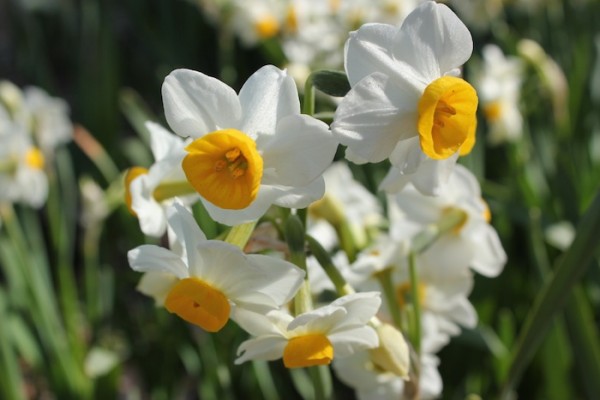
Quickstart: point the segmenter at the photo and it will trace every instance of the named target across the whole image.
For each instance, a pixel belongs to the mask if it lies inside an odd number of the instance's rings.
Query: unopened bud
[[[392,373],[402,378],[407,379],[410,366],[409,348],[401,332],[390,324],[384,323],[376,327],[380,345],[377,348],[369,350],[371,361],[378,367],[384,370]]]

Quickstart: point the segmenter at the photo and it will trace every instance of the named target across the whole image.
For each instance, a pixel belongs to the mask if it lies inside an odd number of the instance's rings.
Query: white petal
[[[138,177],[131,182],[129,189],[131,194],[132,202],[131,207],[135,212],[139,222],[141,231],[148,236],[159,237],[165,233],[167,224],[166,217],[163,207],[153,198],[152,194],[157,185],[152,183],[152,178],[149,174],[145,174]]]
[[[277,259],[267,260],[262,257],[251,257],[246,255],[237,247],[224,242],[211,240],[198,244],[196,252],[200,261],[197,266],[197,272],[200,277],[220,290],[233,302],[240,307],[252,308],[258,311],[271,309],[279,307],[290,298],[299,286],[304,275],[302,271],[290,263]],[[257,266],[257,262],[261,262],[265,265]]]
[[[265,175],[262,180],[266,184],[290,186],[306,186],[322,174],[326,167],[331,164],[337,148],[337,143],[334,139],[326,124],[306,115],[291,115],[278,122],[275,135],[270,137],[259,145],[261,149],[264,160]]]
[[[507,260],[507,256],[503,248],[497,233],[491,225],[483,225],[478,230],[477,235],[473,235],[471,239],[474,243],[474,251],[473,260],[470,266],[477,272],[488,277],[495,277],[499,275],[503,268]]]
[[[155,161],[160,161],[164,158],[180,153],[182,159],[185,154],[184,147],[184,143],[181,137],[177,136],[158,124],[150,121],[149,121],[144,123],[150,134],[150,145]]]
[[[341,143],[347,146],[357,155],[371,162],[379,162],[390,156],[391,152],[400,140],[416,136],[417,98],[404,93],[403,87],[398,85],[382,73],[374,73],[361,80],[342,100],[335,113],[334,120],[331,127],[334,134]]]
[[[272,203],[276,205],[287,208],[306,208],[312,203],[322,198],[325,192],[325,184],[324,179],[321,177],[313,181],[313,182],[306,186],[296,188],[274,187],[276,186],[267,187],[271,190],[277,193],[277,197]]]
[[[366,324],[377,312],[381,304],[381,296],[379,292],[364,292],[360,293],[356,293],[344,296],[337,299],[330,304],[333,306],[339,306],[345,308],[347,312],[347,314],[342,323],[338,325],[334,328],[334,331],[344,330],[351,327],[362,326]]]
[[[160,272],[169,273],[174,275],[181,279],[187,278],[189,276],[187,268],[179,256],[168,250],[154,245],[143,245],[128,251],[128,260],[131,268],[136,271],[141,272]]]
[[[175,275],[169,273],[157,272],[148,272],[143,274],[136,287],[138,291],[148,296],[152,297],[155,301],[156,306],[163,306],[166,298],[169,292],[178,279]]]
[[[351,33],[345,49],[345,67],[351,87],[354,87],[360,81],[366,77],[376,72],[381,73],[400,83],[405,83],[408,97],[420,96],[421,90],[415,90],[415,86],[411,82],[406,80],[398,71],[398,65],[391,54],[394,39],[399,29],[391,25],[376,23],[362,25],[359,30]]]
[[[287,344],[287,340],[285,338],[277,336],[265,336],[244,341],[238,348],[238,354],[243,354],[234,361],[236,365],[240,364],[249,360],[263,360],[270,361],[282,358],[284,349]]]
[[[259,190],[257,198],[246,208],[239,210],[235,210],[223,209],[218,207],[202,198],[201,200],[209,215],[217,222],[231,226],[237,225],[243,223],[254,221],[261,217],[269,208],[273,203],[277,197],[281,195],[281,190],[277,190],[268,186],[262,186]]]
[[[247,259],[249,263],[269,277],[266,285],[261,285],[260,289],[270,296],[276,305],[283,305],[290,301],[295,295],[300,286],[303,282],[306,273],[302,270],[291,263],[273,257],[262,255],[252,255],[247,255]],[[253,288],[249,285],[245,285],[245,290],[250,291],[259,290],[258,288]]]
[[[460,20],[447,6],[428,1],[424,3],[407,16],[394,41],[393,54],[399,69],[408,76],[413,75],[415,79],[422,76],[425,83],[431,82],[465,63],[471,55],[473,47],[472,38],[467,28]]]
[[[283,337],[284,336],[285,328],[293,318],[290,314],[279,310],[273,310],[266,313],[260,313],[240,307],[234,306],[231,311],[230,318],[236,322],[240,327],[253,336],[261,336],[266,335],[275,336],[279,335]]]
[[[185,252],[183,256],[187,258],[190,275],[194,276],[198,276],[197,266],[201,262],[197,257],[197,253],[196,249],[199,244],[207,240],[206,235],[202,232],[192,214],[181,203],[175,202],[167,209],[167,217],[169,225],[174,235],[176,240]]]
[[[217,79],[205,75],[199,72],[185,69],[179,69],[172,72],[166,77],[162,87],[163,104],[166,118],[171,128],[178,134],[184,137],[192,137],[196,138],[216,130],[226,128],[238,128],[241,115],[241,108],[235,91]]]
[[[262,135],[271,135],[275,133],[277,123],[284,117],[294,114],[300,114],[300,105],[297,90],[293,79],[285,72],[271,65],[267,65],[258,70],[246,81],[239,94],[239,99],[243,113],[240,125],[241,129],[255,140]]]
[[[461,271],[467,269],[472,262],[475,249],[471,242],[455,234],[451,233],[441,237],[432,245],[426,250],[422,254],[424,262],[445,272],[450,273],[454,271]]]
[[[379,344],[379,339],[374,329],[368,326],[364,326],[357,328],[351,329],[329,334],[328,338],[334,348],[334,357],[346,357],[360,350],[377,347]]]

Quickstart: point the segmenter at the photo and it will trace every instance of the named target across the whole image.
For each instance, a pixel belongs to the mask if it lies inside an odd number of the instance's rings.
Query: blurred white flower
[[[359,248],[365,247],[368,241],[369,231],[378,228],[384,221],[382,208],[377,198],[353,177],[351,170],[345,162],[335,162],[323,174],[326,189],[324,197],[309,206],[309,217],[317,219],[323,219],[327,221],[339,232],[343,223],[348,229],[354,243]]]
[[[51,154],[57,146],[67,143],[72,140],[73,134],[73,126],[69,116],[69,108],[67,103],[62,99],[50,96],[43,90],[37,87],[26,87],[23,92],[24,106],[28,114],[29,122],[35,141],[45,154]]]
[[[32,207],[39,208],[45,203],[48,195],[48,180],[44,170],[45,158],[41,150],[33,145],[30,137],[22,125],[11,122],[5,113],[4,117],[0,114],[0,141],[2,145],[0,149],[0,201],[17,202],[24,203]],[[0,109],[1,114],[4,109]]]
[[[470,58],[473,45],[470,33],[462,22],[444,5],[429,1],[422,4],[407,17],[400,28],[384,24],[367,24],[351,34],[346,46],[345,67],[352,89],[343,99],[336,110],[332,130],[342,144],[348,146],[345,157],[354,162],[378,162],[388,158],[402,176],[407,177],[421,191],[427,194],[437,194],[444,179],[452,169],[459,155],[468,154],[475,143],[477,96],[472,86],[459,77],[461,65]]]
[[[150,291],[154,291],[154,297],[159,303],[164,302],[165,308],[185,320],[210,332],[217,332],[228,322],[231,310],[237,308],[251,310],[260,314],[278,307],[287,302],[294,296],[304,277],[304,272],[292,264],[276,258],[260,255],[246,255],[238,247],[221,241],[207,240],[191,214],[180,203],[174,203],[167,211],[169,225],[174,235],[173,251],[153,245],[142,245],[128,252],[128,258],[131,269],[141,272],[164,273],[167,280],[162,287],[157,281],[158,275],[150,276],[142,286]],[[161,298],[160,293],[166,287],[170,288],[165,298]],[[172,284],[172,275],[178,279]]]
[[[441,271],[456,271],[470,267],[477,272],[488,277],[496,277],[502,270],[507,258],[496,231],[490,224],[491,214],[487,205],[481,196],[480,186],[473,174],[463,166],[457,164],[448,182],[437,197],[426,196],[420,193],[411,185],[405,186],[403,190],[389,198],[391,236],[396,237],[405,237],[407,231],[404,227],[407,221],[423,228],[429,225],[438,223],[444,219],[450,211],[455,210],[465,213],[466,219],[458,226],[438,239],[421,254],[426,264],[439,267]]]
[[[378,347],[378,337],[374,329],[366,325],[379,309],[381,300],[377,291],[368,293],[356,293],[339,298],[330,304],[294,317],[282,310],[272,310],[265,314],[258,314],[240,309],[236,309],[232,317],[242,328],[255,337],[243,342],[238,349],[238,357],[234,363],[239,364],[249,360],[272,360],[283,358],[284,365],[288,368],[304,367],[330,364],[333,359],[346,357],[361,349]]]
[[[490,129],[488,139],[491,144],[497,144],[508,141],[516,141],[522,136],[523,124],[523,118],[519,108],[523,68],[523,62],[518,57],[506,57],[498,46],[490,44],[484,47],[482,51],[484,64],[474,80],[478,92],[482,107]]]
[[[257,42],[273,37],[279,34],[286,17],[287,8],[286,1],[276,0],[233,0],[230,5],[232,8],[231,25],[233,30],[243,43],[248,46],[256,45]]]
[[[170,126],[178,135],[195,139],[186,148],[187,153],[182,164],[187,178],[199,194],[210,216],[221,223],[232,225],[259,219],[272,204],[289,208],[302,208],[322,197],[325,188],[322,173],[332,161],[337,145],[326,124],[306,115],[301,115],[298,95],[293,79],[274,66],[265,66],[252,75],[244,85],[238,95],[224,83],[195,71],[181,69],[173,71],[165,80],[162,91],[165,113]]]
[[[412,395],[405,393],[406,385],[414,384],[406,381],[397,375],[382,369],[373,362],[368,351],[362,351],[342,360],[334,360],[333,369],[340,380],[356,391],[356,395],[359,400],[384,400],[413,399]],[[441,377],[437,369],[440,360],[432,354],[423,353],[420,360],[419,389],[419,399],[436,399],[441,393],[443,385]]]

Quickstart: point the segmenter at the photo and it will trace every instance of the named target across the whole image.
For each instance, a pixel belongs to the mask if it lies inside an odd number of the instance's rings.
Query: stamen
[[[225,153],[225,157],[229,162],[233,162],[237,160],[238,160],[239,156],[240,158],[241,152],[239,148],[233,148]]]
[[[234,129],[225,129],[227,130],[215,131],[197,139],[185,148],[188,153],[181,164],[188,180],[198,193],[207,200],[219,207],[227,209],[242,209],[250,205],[257,195],[262,175],[263,161],[256,148],[256,143],[244,133]]]

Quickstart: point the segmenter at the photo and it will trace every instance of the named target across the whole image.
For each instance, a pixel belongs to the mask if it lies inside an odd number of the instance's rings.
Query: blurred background
[[[322,46],[321,53],[303,59],[312,38],[298,38],[303,26],[285,16],[270,30],[263,27],[255,39],[243,30],[260,7],[257,0],[240,7],[232,1],[134,0],[0,0],[0,78],[21,87],[37,86],[68,103],[75,128],[74,140],[57,151],[48,204],[36,211],[15,205],[19,227],[5,219],[0,244],[0,358],[0,396],[49,399],[84,398],[164,399],[300,398],[298,377],[291,377],[279,363],[233,366],[236,348],[247,336],[233,325],[218,335],[207,335],[164,311],[155,309],[151,301],[135,291],[139,275],[130,270],[126,258],[127,251],[153,239],[145,238],[123,204],[122,172],[133,165],[149,166],[152,161],[144,120],[164,121],[160,91],[164,77],[175,68],[190,68],[221,79],[237,90],[252,73],[266,63],[288,68],[301,88],[308,71],[324,68],[342,70],[344,33],[333,47]],[[498,279],[478,277],[470,299],[479,313],[479,328],[465,331],[440,353],[445,399],[490,398],[498,396],[514,363],[515,344],[534,301],[570,243],[580,220],[600,187],[600,0],[557,1],[461,0],[447,2],[472,31],[475,50],[463,73],[479,90],[481,112],[476,149],[461,161],[478,176],[509,260]],[[566,305],[552,319],[539,348],[515,386],[513,394],[523,399],[593,399],[600,395],[599,321],[600,317],[600,273],[597,250],[576,275],[581,278],[564,286]],[[367,11],[376,5],[361,5],[364,14],[345,14],[344,23],[334,22],[337,32],[346,32],[378,17],[399,25],[403,12],[397,6],[372,17]],[[370,165],[353,170],[373,192],[388,166]],[[498,127],[498,104],[504,87],[517,110],[503,126]],[[335,101],[321,95],[316,107],[325,117],[335,109]],[[352,398],[354,392],[335,380],[336,398]],[[273,375],[274,387],[263,384],[264,368]],[[492,70],[508,60],[513,60],[504,70]]]

